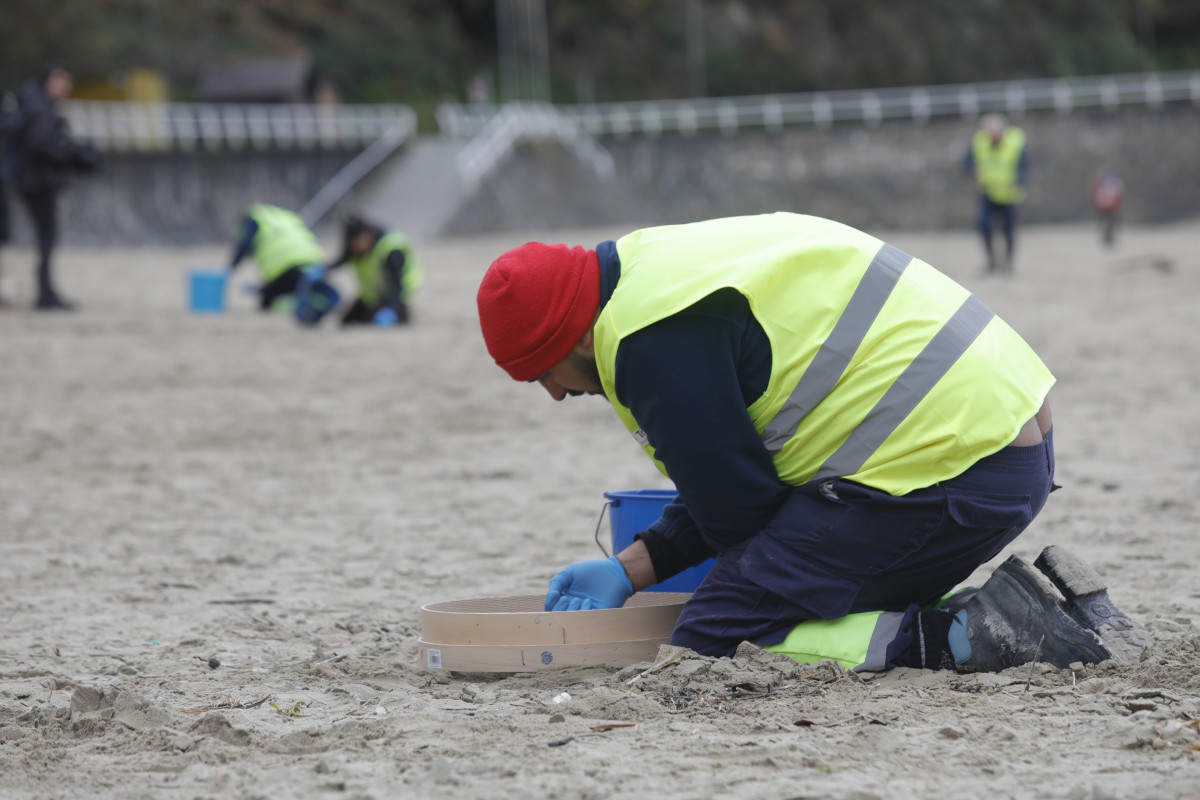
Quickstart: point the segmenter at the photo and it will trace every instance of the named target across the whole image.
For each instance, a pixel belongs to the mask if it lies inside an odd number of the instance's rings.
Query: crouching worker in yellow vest
[[[1049,391],[1055,379],[1028,345],[978,298],[921,260],[851,227],[815,217],[778,213],[639,230],[591,249],[529,242],[502,255],[487,270],[476,297],[483,335],[493,359],[516,380],[540,383],[553,399],[604,394],[636,441],[677,486],[679,498],[633,544],[611,558],[576,562],[552,577],[544,606],[550,611],[619,607],[634,593],[715,556],[715,566],[684,607],[671,641],[709,655],[730,655],[744,639],[808,663],[830,657],[855,670],[881,670],[899,666],[993,671],[1038,659],[1062,666],[1138,656],[1150,639],[1108,600],[1105,584],[1085,563],[1058,547],[1047,548],[1035,566],[1015,557],[1002,562],[982,587],[945,597],[980,565],[994,557],[1027,527],[1055,487]]]
[[[402,234],[384,231],[381,227],[352,216],[344,223],[344,248],[341,257],[328,268],[332,270],[347,262],[354,268],[359,286],[359,297],[342,318],[342,325],[359,324],[396,325],[409,323],[411,297],[420,284],[423,274],[413,254],[409,240]]]
[[[303,301],[297,305],[296,315],[300,322],[313,324],[338,303],[338,296],[331,286],[324,283],[324,252],[315,235],[296,213],[273,205],[255,204],[249,207],[238,225],[235,249],[228,268],[231,273],[246,256],[253,256],[263,282],[258,289],[260,310],[270,310],[280,298],[296,295]]]

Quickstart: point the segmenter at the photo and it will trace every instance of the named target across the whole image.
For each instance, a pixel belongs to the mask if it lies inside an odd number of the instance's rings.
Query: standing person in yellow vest
[[[964,162],[964,171],[974,178],[980,193],[980,210],[978,225],[982,235],[987,259],[986,269],[990,274],[997,271],[1012,272],[1014,256],[1017,208],[1025,198],[1028,173],[1028,160],[1025,131],[1007,124],[1003,117],[997,114],[988,114],[982,118],[979,130],[974,134]],[[997,262],[992,242],[992,230],[997,217],[1001,223],[1006,247],[1004,262]]]
[[[328,268],[332,270],[347,262],[355,271],[359,286],[359,297],[344,315],[342,321],[343,325],[357,324],[400,325],[409,323],[411,297],[422,281],[423,273],[414,255],[408,238],[399,233],[386,231],[381,227],[352,215],[344,223],[344,247],[342,255]]]
[[[315,235],[295,212],[269,204],[254,204],[248,208],[237,229],[237,243],[228,268],[231,273],[245,257],[252,256],[262,278],[259,303],[261,310],[269,310],[279,299],[305,289],[322,277],[325,254]]]
[[[1104,583],[1085,563],[1058,547],[1047,548],[1036,567],[1014,556],[1001,564],[982,588],[942,599],[1025,530],[1055,487],[1049,391],[1055,379],[1028,345],[974,295],[921,260],[851,227],[816,217],[779,213],[639,230],[593,249],[531,242],[501,255],[485,273],[477,297],[482,332],[491,357],[515,380],[539,383],[556,400],[587,394],[606,396],[631,435],[677,487],[678,499],[628,547],[611,558],[576,562],[553,577],[545,600],[548,611],[619,607],[634,593],[715,556],[715,565],[684,607],[671,641],[709,655],[729,655],[745,640],[808,662],[833,657],[852,669],[879,670],[899,666],[995,670],[1039,659],[1059,665],[1139,656],[1149,637],[1108,601]]]

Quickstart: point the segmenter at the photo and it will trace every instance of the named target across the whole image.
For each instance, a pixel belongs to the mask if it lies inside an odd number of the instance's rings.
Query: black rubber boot
[[[960,625],[965,627],[965,637],[970,646],[970,655],[955,664],[960,671],[996,671],[1037,661],[1065,668],[1074,662],[1099,663],[1112,657],[1112,652],[1094,632],[1082,626],[1065,612],[1053,590],[1030,564],[1011,555],[966,603],[956,617]],[[952,630],[951,647],[955,644]]]
[[[1045,548],[1034,565],[1043,572],[1065,597],[1064,610],[1081,625],[1096,632],[1112,652],[1115,659],[1122,663],[1138,663],[1146,651],[1157,652],[1158,648],[1152,636],[1142,627],[1117,608],[1108,595],[1106,583],[1092,567],[1075,554],[1057,544]]]

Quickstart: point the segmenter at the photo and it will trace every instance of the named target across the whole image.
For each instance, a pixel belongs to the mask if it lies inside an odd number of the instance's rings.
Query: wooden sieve
[[[516,672],[584,665],[603,665],[620,667],[654,658],[659,645],[669,642],[673,627],[690,593],[643,592],[632,596],[621,609],[549,612],[543,611],[544,595],[534,595],[470,599],[429,604],[422,608],[422,631],[419,646],[419,664],[425,668],[471,672]]]

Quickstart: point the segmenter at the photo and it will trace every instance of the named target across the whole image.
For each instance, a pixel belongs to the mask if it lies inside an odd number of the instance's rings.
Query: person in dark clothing
[[[21,120],[19,133],[15,137],[15,182],[18,193],[32,221],[37,244],[37,296],[34,307],[40,310],[70,310],[75,307],[61,298],[54,285],[51,266],[52,254],[58,238],[58,196],[66,186],[71,173],[95,170],[99,162],[98,152],[91,145],[72,142],[65,118],[58,111],[58,102],[70,93],[74,84],[72,74],[61,65],[53,64],[44,69],[38,81],[24,86],[17,98]]]
[[[0,249],[9,242],[11,233],[8,198],[8,186],[12,178],[15,138],[19,130],[20,118],[15,95],[5,91],[0,101]],[[0,293],[0,308],[8,304]],[[0,264],[0,278],[3,271]]]
[[[363,324],[391,325],[408,324],[410,317],[409,306],[412,294],[421,281],[422,273],[414,257],[407,237],[395,232],[387,232],[381,227],[351,215],[344,224],[344,247],[341,256],[327,268],[331,271],[348,262],[354,268],[359,284],[359,296],[343,317],[342,325]]]
[[[9,212],[7,196],[8,192],[7,186],[8,182],[7,175],[2,171],[4,167],[0,166],[0,248],[7,244],[10,238]],[[3,149],[3,144],[0,144],[0,163],[6,157]],[[0,293],[0,307],[6,306],[7,302]],[[0,263],[0,278],[3,274],[2,263]]]

